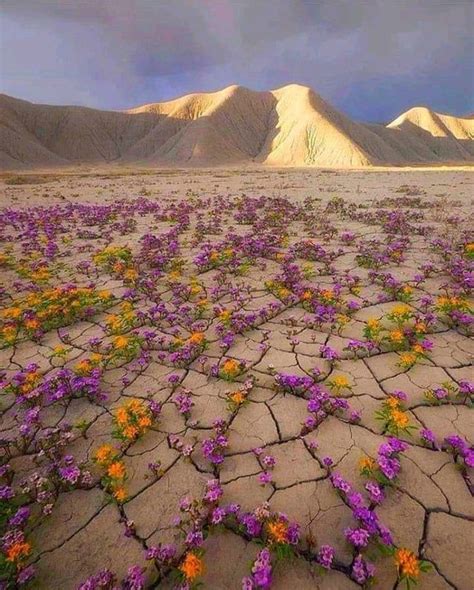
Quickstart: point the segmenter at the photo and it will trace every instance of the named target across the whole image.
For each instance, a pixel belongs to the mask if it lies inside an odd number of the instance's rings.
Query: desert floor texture
[[[81,171],[2,177],[0,325],[1,408],[0,475],[2,573],[10,588],[30,584],[42,589],[139,588],[193,588],[199,581],[208,589],[347,590],[372,584],[379,589],[405,588],[408,582],[424,590],[472,589],[474,544],[472,380],[472,224],[474,176],[469,170],[414,170],[354,171],[259,169]]]

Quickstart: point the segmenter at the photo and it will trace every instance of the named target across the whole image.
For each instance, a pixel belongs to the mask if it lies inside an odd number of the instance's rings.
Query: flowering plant
[[[161,411],[161,406],[155,402],[151,401],[146,404],[142,401],[137,399],[133,399],[124,403],[115,411],[114,418],[114,436],[119,439],[125,442],[134,441],[145,434],[150,427],[157,421]]]
[[[404,407],[403,402],[407,400],[407,396],[404,392],[399,391],[391,393],[382,403],[382,409],[375,413],[376,419],[380,420],[383,423],[385,431],[392,435],[397,436],[402,432],[411,435],[411,431],[417,429],[417,427],[410,424],[410,419]]]
[[[108,291],[98,291],[91,287],[79,287],[75,285],[64,285],[32,294],[14,301],[12,306],[4,309],[0,312],[0,348],[14,345],[19,340],[25,337],[29,339],[40,339],[43,334],[53,329],[67,325],[79,319],[90,317],[113,303],[113,296]]]
[[[233,381],[244,371],[246,366],[245,362],[230,358],[223,361],[218,367],[217,371],[219,376],[227,381]]]
[[[125,466],[123,462],[120,458],[120,454],[118,449],[109,444],[104,444],[97,449],[93,459],[101,469],[103,474],[101,480],[102,485],[106,492],[110,493],[115,500],[120,503],[126,500],[127,494],[124,485],[127,479],[127,474]]]

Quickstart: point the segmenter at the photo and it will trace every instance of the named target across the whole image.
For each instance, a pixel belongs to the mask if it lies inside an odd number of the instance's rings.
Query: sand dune
[[[82,107],[38,105],[0,94],[0,168],[7,169],[68,165],[80,163],[139,163],[145,165],[187,165],[206,166],[255,162],[268,165],[285,166],[361,167],[379,165],[440,164],[463,164],[474,162],[474,120],[436,113],[424,107],[416,107],[404,113],[387,126],[356,123],[335,109],[309,88],[294,84],[269,92],[257,92],[238,86],[231,86],[218,92],[192,94],[170,101],[146,105],[125,111],[103,111]]]

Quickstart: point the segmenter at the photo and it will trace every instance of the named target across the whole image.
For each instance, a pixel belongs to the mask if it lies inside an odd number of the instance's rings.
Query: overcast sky
[[[101,108],[120,109],[164,100],[195,91],[211,91],[233,84],[240,84],[256,90],[268,90],[293,82],[309,85],[331,103],[357,120],[388,121],[411,106],[422,104],[437,110],[461,115],[474,112],[474,0],[0,0],[0,88],[2,92],[36,102],[56,104],[77,104]]]

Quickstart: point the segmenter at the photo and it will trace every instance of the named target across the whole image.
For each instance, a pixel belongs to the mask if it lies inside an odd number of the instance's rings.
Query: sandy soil
[[[188,190],[195,192],[205,191],[207,195],[223,195],[238,196],[245,194],[256,196],[287,197],[291,199],[303,199],[309,195],[325,199],[339,195],[355,201],[377,199],[396,195],[395,191],[402,185],[419,187],[426,196],[441,200],[445,197],[452,199],[460,199],[465,208],[471,205],[474,192],[474,175],[472,167],[408,168],[367,168],[358,170],[295,168],[207,168],[183,169],[176,168],[162,169],[115,167],[83,167],[79,168],[59,169],[41,169],[28,173],[17,173],[12,172],[0,174],[0,179],[22,178],[27,179],[33,177],[39,184],[5,185],[2,197],[2,205],[48,204],[77,199],[89,202],[112,202],[118,198],[139,196],[143,190],[150,191],[152,197],[173,196],[179,197]]]
[[[378,519],[380,526],[360,553],[376,567],[375,589],[402,588],[393,557],[378,555],[374,548],[384,526],[390,530],[394,551],[405,547],[432,566],[416,586],[422,590],[470,589],[473,577],[474,504],[471,493],[473,425],[471,412],[473,343],[467,325],[469,290],[467,279],[474,176],[469,170],[355,170],[245,169],[133,171],[105,170],[35,173],[30,184],[8,184],[25,180],[3,176],[1,226],[3,328],[13,321],[4,311],[23,303],[30,292],[71,283],[110,293],[114,300],[65,326],[51,328],[36,341],[22,329],[17,340],[0,350],[6,388],[2,398],[2,446],[12,470],[10,482],[14,490],[46,466],[39,441],[49,427],[74,426],[62,452],[91,475],[71,484],[57,476],[48,500],[53,506],[50,515],[43,518],[31,491],[32,518],[25,535],[33,550],[24,563],[35,562],[38,588],[70,590],[105,566],[122,579],[134,563],[145,569],[149,587],[173,588],[169,571],[145,560],[145,549],[174,541],[174,520],[183,496],[202,500],[208,480],[217,479],[223,491],[221,506],[236,503],[248,513],[267,501],[272,515],[264,520],[264,542],[275,548],[267,523],[281,511],[301,526],[295,559],[273,563],[273,589],[353,589],[362,581],[353,567],[359,551],[346,540],[347,529],[369,528],[354,512],[354,498],[337,490],[339,474]],[[203,503],[199,525],[205,533],[203,588],[239,590],[261,547],[229,519],[218,527],[209,525],[211,505]],[[98,371],[106,400],[74,395],[20,403],[8,383],[34,362],[38,367],[37,391],[63,367],[77,372],[78,363],[101,353]],[[413,430],[396,432],[407,448],[393,456],[401,467],[391,486],[382,485],[384,498],[378,505],[364,485],[380,476],[381,446],[389,440],[391,425],[375,416],[395,403]],[[138,440],[122,443],[111,438],[118,409],[132,399],[161,403],[161,414]],[[112,442],[128,475],[124,503],[107,502],[112,488],[94,458],[99,445]],[[213,463],[202,442],[214,436],[213,420],[225,419],[223,461]],[[367,326],[376,319],[387,339],[370,349],[348,350],[351,341],[368,342]],[[26,410],[36,405],[40,408],[31,441],[23,449],[18,442]],[[323,545],[336,549],[332,568],[323,575],[316,565]],[[187,356],[172,355],[196,333],[208,343]],[[94,256],[114,244],[131,255],[104,263]],[[120,357],[117,336],[139,341],[138,349]],[[167,235],[153,250],[144,248],[143,235]],[[359,472],[362,458],[373,458],[375,469],[368,478]],[[178,538],[175,567],[182,565],[187,545]],[[179,394],[193,402],[189,413],[179,413]],[[412,364],[403,355],[430,341]],[[298,386],[285,385],[287,375],[309,380]],[[461,438],[457,454],[446,440],[451,434]],[[225,373],[229,358],[239,367],[234,376]],[[398,306],[405,305],[405,320],[392,319]],[[464,315],[462,321],[445,306],[452,303]],[[323,403],[318,414],[309,406],[311,399]],[[425,430],[433,431],[435,443],[423,438]],[[132,302],[126,322],[123,300]],[[247,402],[232,402],[237,391]],[[433,390],[444,390],[435,404]],[[174,239],[180,250],[169,252]],[[157,253],[170,260],[158,262]]]

